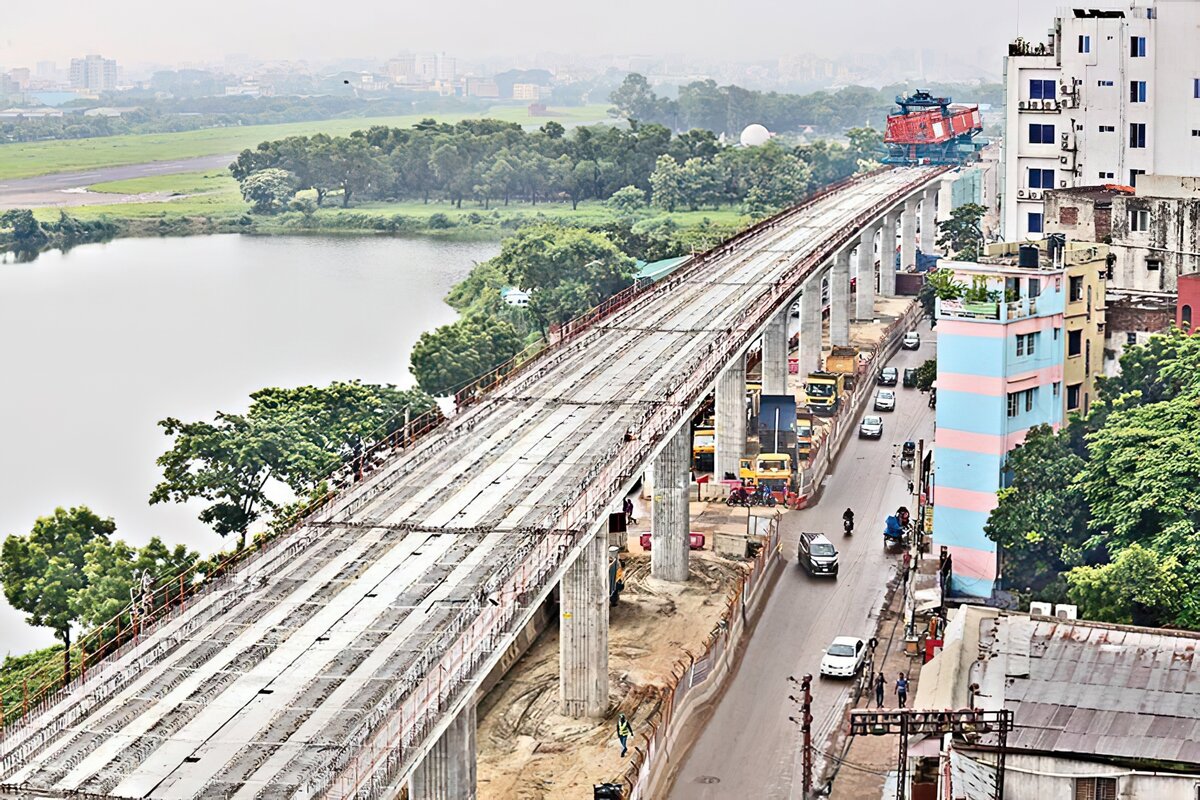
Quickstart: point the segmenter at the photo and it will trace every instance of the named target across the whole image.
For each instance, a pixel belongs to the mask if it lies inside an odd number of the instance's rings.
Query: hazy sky
[[[464,57],[542,52],[601,54],[704,54],[716,60],[773,57],[795,53],[931,48],[988,62],[995,52],[997,73],[1003,44],[1018,33],[1018,8],[1022,34],[1040,39],[1051,22],[1055,5],[1051,0],[834,0],[532,0],[355,0],[351,2],[309,0],[9,0],[0,19],[0,63],[9,67],[97,52],[125,63],[218,60],[230,52],[266,58],[319,59],[343,57],[385,57],[401,50],[444,50]]]

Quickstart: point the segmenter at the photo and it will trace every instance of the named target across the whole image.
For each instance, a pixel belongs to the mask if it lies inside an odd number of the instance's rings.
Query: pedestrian
[[[901,709],[906,707],[906,700],[908,688],[908,682],[905,673],[900,673],[896,685],[896,692],[898,701],[898,705]]]
[[[624,757],[627,755],[627,741],[631,733],[631,726],[625,715],[621,713],[618,718],[617,727],[617,736],[622,747],[621,756]]]
[[[627,525],[633,525],[637,523],[633,515],[634,513],[634,506],[631,498],[627,496],[623,502],[623,512],[626,518]]]
[[[882,708],[884,699],[885,687],[885,679],[884,674],[881,672],[877,674],[875,682],[875,697],[878,708]]]

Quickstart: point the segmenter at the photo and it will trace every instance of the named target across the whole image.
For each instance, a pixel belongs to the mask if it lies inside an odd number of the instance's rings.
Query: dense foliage
[[[31,258],[44,249],[55,248],[66,249],[78,244],[109,240],[117,234],[117,225],[106,220],[82,221],[60,211],[59,220],[52,222],[39,222],[29,209],[11,209],[0,213],[0,252],[9,251],[15,252],[21,260]]]

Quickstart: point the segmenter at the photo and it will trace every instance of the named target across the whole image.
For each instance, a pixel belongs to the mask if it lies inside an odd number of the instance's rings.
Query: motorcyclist
[[[848,533],[853,530],[854,524],[854,514],[851,508],[848,507],[843,514],[844,529]]]

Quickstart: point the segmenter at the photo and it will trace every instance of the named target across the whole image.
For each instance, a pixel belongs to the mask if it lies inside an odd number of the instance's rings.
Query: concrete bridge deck
[[[345,495],[329,514],[237,572],[236,577],[148,635],[135,648],[104,665],[49,710],[0,741],[0,784],[21,796],[65,796],[71,792],[118,798],[189,798],[374,797],[393,793],[469,698],[471,688],[507,645],[506,638],[591,542],[613,501],[638,475],[733,359],[737,359],[839,248],[858,238],[860,225],[889,211],[932,182],[942,170],[896,169],[867,177],[816,201],[639,297],[425,437]],[[579,630],[575,642],[585,651],[606,646],[606,631]],[[586,703],[587,687],[564,690],[564,703]],[[574,668],[593,683],[585,652]]]

